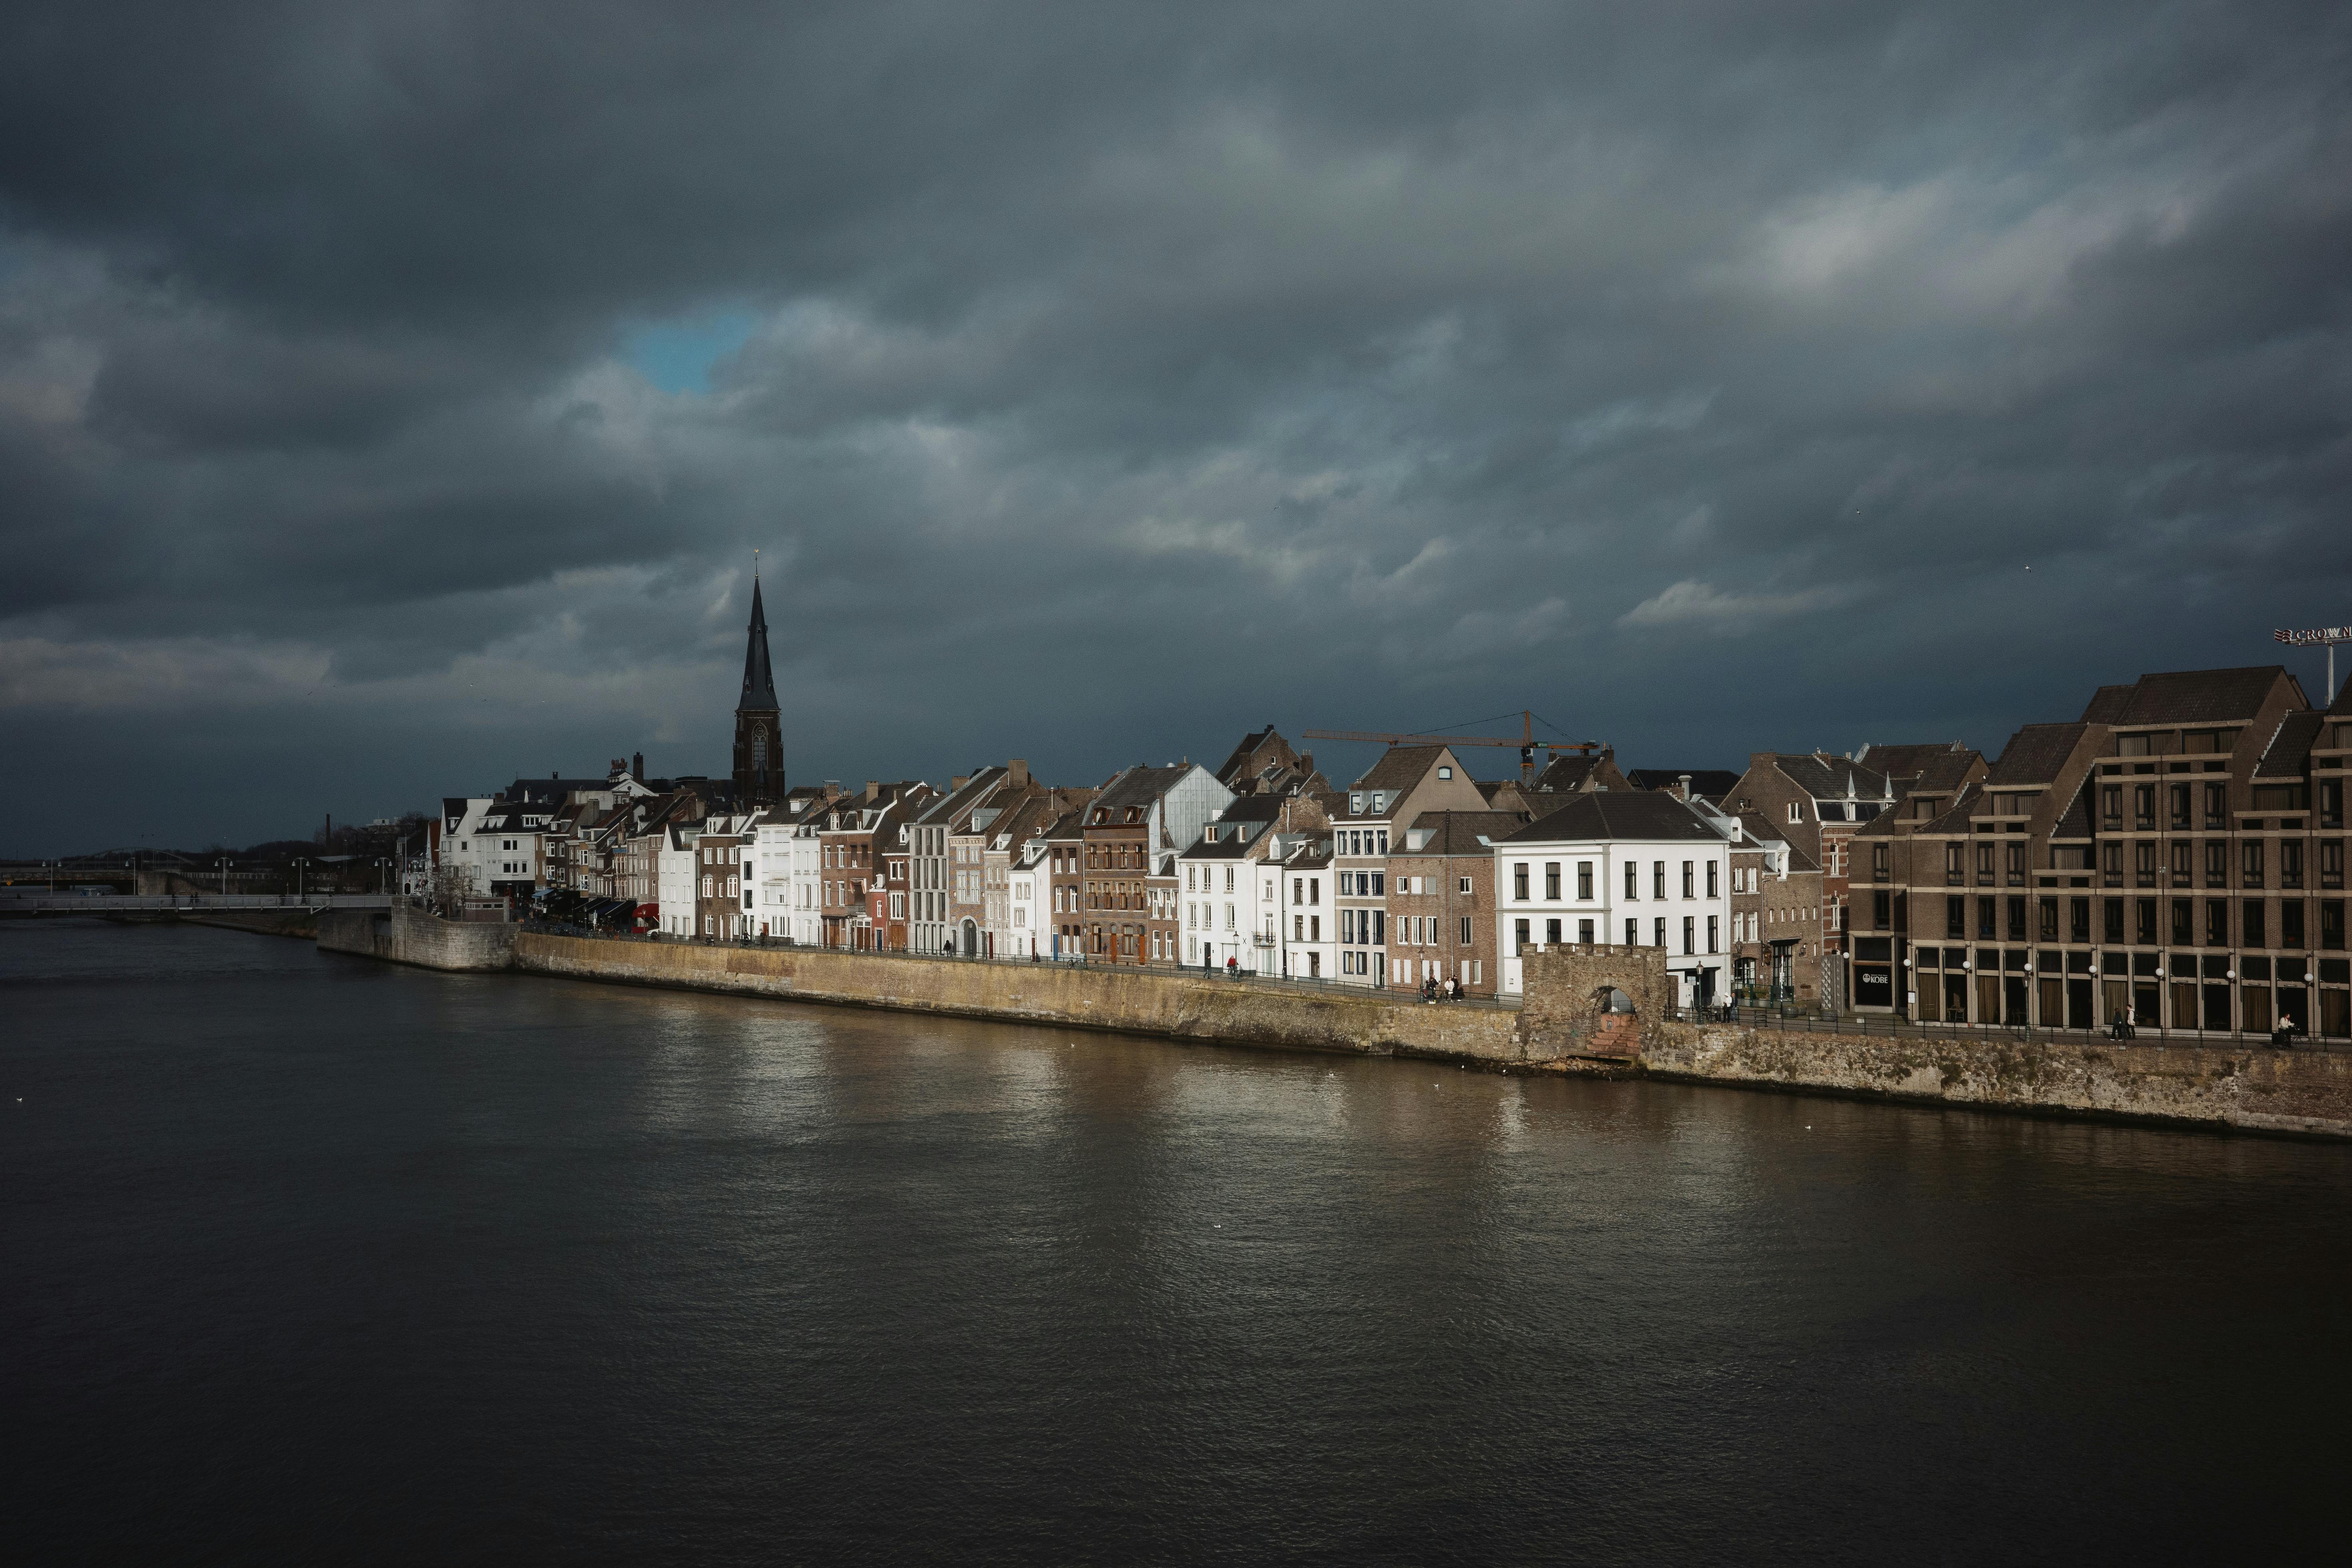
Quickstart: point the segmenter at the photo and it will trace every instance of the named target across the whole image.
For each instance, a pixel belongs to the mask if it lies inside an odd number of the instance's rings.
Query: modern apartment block
[[[1855,835],[1854,1005],[1932,1020],[2098,1029],[2123,1016],[2145,1029],[2266,1032],[2281,1024],[2337,1038],[2352,1033],[2352,977],[2345,952],[2343,782],[2352,742],[2352,711],[2340,695],[2330,712],[2316,711],[2293,677],[2277,666],[2158,674],[2096,691],[2079,721],[2024,726],[1986,773],[1937,816],[1883,816]]]

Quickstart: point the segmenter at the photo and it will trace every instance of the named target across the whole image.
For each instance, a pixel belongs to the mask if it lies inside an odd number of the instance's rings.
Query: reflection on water
[[[0,927],[11,1472],[35,1539],[82,1552],[381,1558],[643,1557],[1368,1561],[1906,1560],[2238,1551],[2320,1522],[2342,1463],[2347,1152],[2335,1148],[1637,1084],[1573,1083],[514,978],[422,974],[225,931]]]

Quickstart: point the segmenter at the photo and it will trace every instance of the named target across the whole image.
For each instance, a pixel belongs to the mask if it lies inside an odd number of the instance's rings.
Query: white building
[[[700,821],[672,821],[663,825],[656,868],[659,928],[665,935],[682,937],[697,934],[698,892],[698,843],[702,832]]]
[[[1294,979],[1333,979],[1339,974],[1337,922],[1331,893],[1335,884],[1333,836],[1329,831],[1299,835],[1283,834],[1270,847],[1268,868],[1276,878],[1276,929],[1280,942],[1277,973]]]
[[[1727,999],[1731,905],[1728,860],[1738,822],[1707,805],[1654,792],[1583,795],[1495,845],[1499,974],[1504,994],[1518,994],[1524,986],[1520,951],[1532,946],[1604,943],[1664,947],[1681,1006]]]

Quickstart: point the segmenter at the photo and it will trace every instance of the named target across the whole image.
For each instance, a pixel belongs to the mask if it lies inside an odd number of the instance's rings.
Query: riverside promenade
[[[509,924],[450,922],[398,904],[387,911],[327,910],[317,917],[320,948],[447,971],[499,972],[1147,1035],[1255,1047],[1432,1058],[1494,1070],[1631,1078],[2064,1117],[2331,1139],[2352,1139],[2352,1053],[2217,1041],[2194,1045],[1915,1028],[1877,1033],[1811,1030],[1765,1021],[1699,1021],[1675,1016],[1663,953],[1652,948],[1566,946],[1526,955],[1527,994],[1521,1005],[1425,1004],[1410,993],[1234,980],[1193,972],[875,954],[809,948],[722,945],[555,934]]]

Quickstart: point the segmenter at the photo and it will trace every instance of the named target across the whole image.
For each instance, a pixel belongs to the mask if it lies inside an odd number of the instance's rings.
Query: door
[[[1967,1022],[1967,979],[1964,974],[1948,973],[1942,977],[1943,1000],[1944,1005],[1943,1017],[1946,1022],[1961,1023]]]
[[[2102,982],[2101,1016],[2097,1021],[2100,1026],[2111,1026],[2121,1019],[2126,1008],[2131,1005],[2128,982],[2121,979],[2106,979]]]
[[[1999,975],[1979,973],[1977,977],[1977,1012],[1976,1022],[1982,1024],[1998,1024],[2000,1020],[2000,983]]]
[[[2231,1000],[2231,987],[2225,984],[2209,984],[2202,986],[2203,1001],[2203,1028],[2228,1033],[2233,1026]]]
[[[2198,987],[2194,983],[2176,982],[2172,985],[2172,1009],[2170,1023],[2174,1028],[2193,1030],[2198,1027],[2199,1003]]]
[[[2152,982],[2135,983],[2133,989],[2134,1023],[2136,1027],[2156,1028],[2161,1023],[2160,1002],[2160,988]]]
[[[2003,974],[2002,979],[2004,1006],[2003,1022],[2012,1026],[2021,1026],[2030,1023],[2027,1014],[2028,1003],[2027,983],[2024,976]]]
[[[2249,985],[2242,988],[2241,1005],[2242,1015],[2242,1028],[2249,1033],[2268,1033],[2273,1029],[2272,995],[2269,986]]]
[[[2077,978],[2070,977],[2066,982],[2066,1026],[2071,1029],[2097,1029],[2099,1023],[2095,1012],[2093,982],[2087,977]]]
[[[2038,983],[2039,1023],[2042,1027],[2056,1028],[2063,1024],[2063,1003],[2064,990],[2063,978],[2056,976],[2041,976]]]

